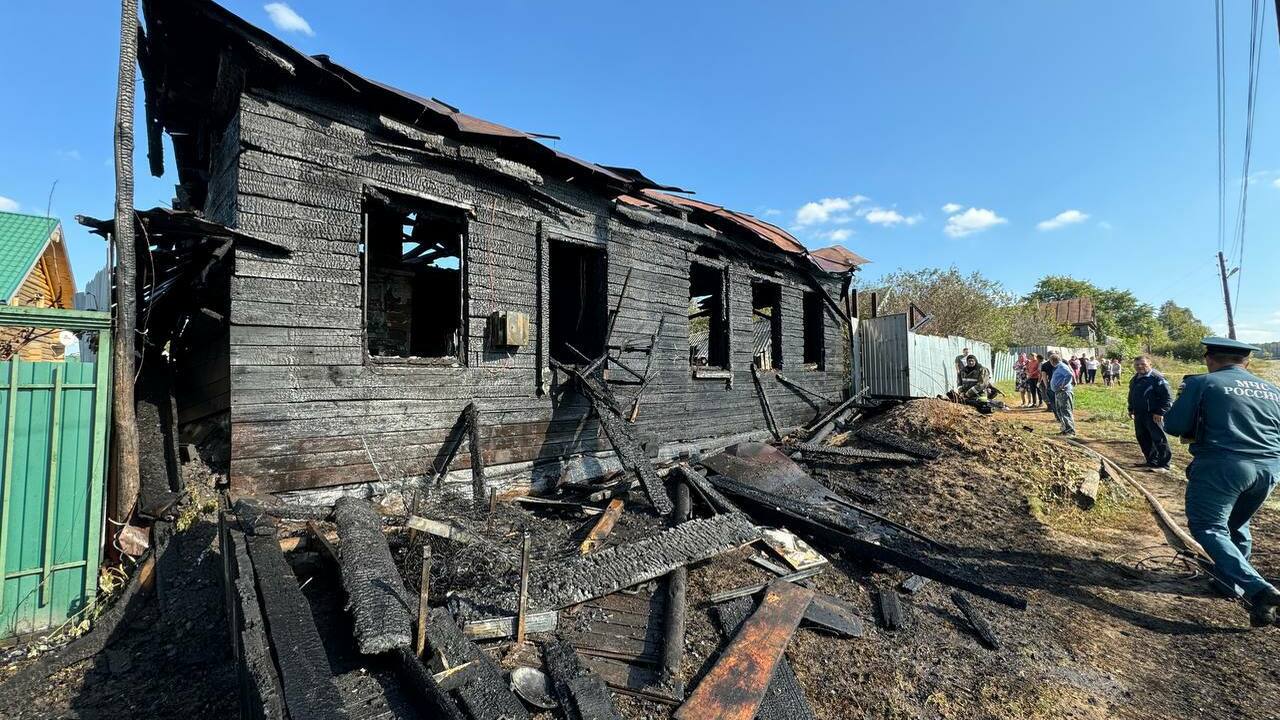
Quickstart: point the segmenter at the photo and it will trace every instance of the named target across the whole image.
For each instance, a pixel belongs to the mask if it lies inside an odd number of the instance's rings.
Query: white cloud
[[[1280,178],[1275,178],[1277,179],[1273,180],[1272,185],[1277,188],[1280,189]]]
[[[1107,221],[1099,221],[1097,224],[1098,227],[1103,230],[1111,230],[1113,227],[1111,223]]]
[[[957,203],[950,202],[942,206],[942,211],[948,215],[953,214],[961,210],[963,206]]]
[[[833,242],[842,242],[850,238],[854,233],[854,231],[846,228],[840,228],[825,232],[818,233],[816,237]]]
[[[833,222],[839,223],[848,221],[847,213],[855,205],[868,201],[867,197],[860,195],[855,195],[851,197],[824,198],[818,201],[812,201],[804,204],[796,213],[795,224],[802,227]]]
[[[863,217],[869,223],[891,227],[899,224],[914,225],[922,219],[921,215],[904,216],[896,210],[877,207],[864,210],[860,210],[858,214]]]
[[[264,5],[264,9],[277,29],[286,32],[298,32],[308,36],[314,36],[314,32],[308,21],[285,3],[281,2],[273,2]]]
[[[1007,219],[999,216],[993,210],[971,207],[961,213],[952,214],[948,219],[944,231],[949,236],[953,238],[963,237],[999,225],[1008,223]]]
[[[18,212],[20,209],[20,204],[16,201],[10,198],[4,196],[0,196],[0,211],[13,212]]]
[[[81,160],[81,155],[79,151],[75,149],[68,150],[60,150],[56,152],[56,156],[66,159],[77,161]]]
[[[778,209],[774,208],[768,208],[763,211],[763,215],[767,217],[774,217],[782,215],[782,211]]]
[[[1037,228],[1042,231],[1050,231],[1059,229],[1068,225],[1080,223],[1088,219],[1089,215],[1078,210],[1070,209],[1062,212],[1048,220],[1042,221],[1037,224]]]

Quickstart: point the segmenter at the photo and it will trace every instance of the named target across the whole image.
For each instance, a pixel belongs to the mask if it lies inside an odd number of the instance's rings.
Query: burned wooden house
[[[306,56],[209,1],[144,0],[145,36],[141,51],[152,172],[163,172],[162,133],[171,136],[179,182],[177,205],[262,242],[230,242],[219,272],[171,300],[189,305],[170,342],[179,419],[188,427],[220,425],[228,431],[231,490],[240,493],[277,493],[430,474],[455,438],[460,411],[473,402],[482,416],[477,439],[491,479],[522,484],[575,455],[606,456],[611,448],[584,398],[565,390],[564,365],[601,367],[633,434],[649,452],[669,456],[723,445],[764,433],[767,395],[777,426],[792,427],[809,422],[849,393],[849,288],[861,258],[840,247],[812,252],[773,224],[662,187],[635,170],[594,164],[563,154],[532,135],[461,113],[453,107],[366,79],[322,55]],[[769,368],[757,389],[752,367]],[[467,467],[464,453],[452,467]]]

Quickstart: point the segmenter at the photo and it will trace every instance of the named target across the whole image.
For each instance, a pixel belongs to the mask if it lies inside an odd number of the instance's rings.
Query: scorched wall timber
[[[236,175],[235,216],[240,229],[290,247],[290,257],[271,257],[238,247],[231,289],[230,355],[233,487],[242,492],[269,492],[376,480],[428,472],[466,403],[474,401],[482,412],[481,436],[487,463],[493,465],[610,449],[584,404],[578,397],[539,393],[540,372],[552,382],[534,324],[528,345],[513,349],[486,347],[486,317],[494,310],[523,311],[535,324],[540,316],[539,260],[550,240],[576,241],[607,248],[609,308],[619,310],[612,340],[648,339],[665,317],[653,367],[655,379],[643,395],[636,431],[671,444],[762,430],[763,416],[751,378],[751,266],[736,258],[728,262],[733,381],[692,378],[688,362],[688,266],[694,250],[712,236],[709,230],[669,217],[638,220],[614,211],[611,199],[550,179],[537,187],[552,203],[492,171],[393,149],[382,143],[404,143],[375,115],[283,90],[245,93],[238,116],[241,150]],[[465,365],[443,367],[364,361],[360,258],[361,200],[366,185],[472,207],[465,250],[468,315]],[[805,280],[794,272],[769,278],[782,286],[784,373],[839,401],[844,380],[843,330],[835,315],[827,313],[824,371],[803,371],[802,300]],[[496,157],[492,152],[414,130],[419,141],[540,182],[537,172]],[[815,407],[800,394],[769,382],[773,411],[782,425],[793,426],[813,419]],[[636,388],[614,386],[627,408]],[[829,293],[839,298],[839,279],[825,278]],[[644,354],[629,355],[633,367],[644,368]],[[455,461],[455,470],[469,466],[465,453]]]

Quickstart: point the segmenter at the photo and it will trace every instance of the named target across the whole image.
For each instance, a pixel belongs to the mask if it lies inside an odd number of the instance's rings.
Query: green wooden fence
[[[0,306],[0,326],[34,327],[98,331],[99,349],[96,362],[26,362],[15,357],[0,363],[0,609],[0,638],[31,633],[55,626],[84,608],[96,595],[98,567],[100,562],[110,409],[110,315],[105,313]]]

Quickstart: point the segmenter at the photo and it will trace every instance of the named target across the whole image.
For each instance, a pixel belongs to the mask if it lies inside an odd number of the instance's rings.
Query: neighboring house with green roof
[[[75,291],[75,284],[60,222],[53,218],[0,211],[0,303],[17,306],[72,308]],[[65,349],[59,340],[60,331],[0,328],[0,361],[17,352],[23,360],[61,360]]]

